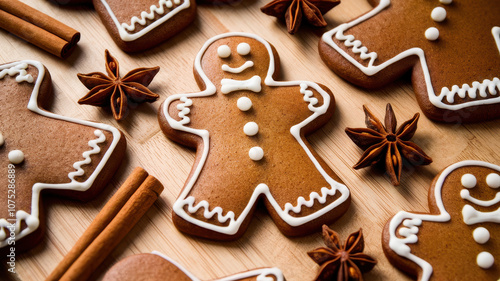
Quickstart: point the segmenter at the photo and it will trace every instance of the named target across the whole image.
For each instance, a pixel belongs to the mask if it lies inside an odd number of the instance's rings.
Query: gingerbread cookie
[[[350,82],[366,88],[374,88],[383,86],[393,81],[411,69],[413,85],[419,105],[426,116],[434,120],[453,123],[484,121],[500,117],[500,16],[500,6],[497,1],[481,0],[477,1],[443,0],[422,1],[414,0],[369,0],[377,7],[349,23],[343,24],[324,34],[319,45],[320,54],[325,63],[336,73]]]
[[[199,279],[176,262],[168,257],[155,251],[150,254],[140,254],[128,257],[116,264],[104,276],[103,281],[125,281],[148,280],[155,281],[201,281]],[[225,281],[284,281],[285,279],[280,269],[276,268],[260,268],[214,280]]]
[[[253,34],[241,33],[228,33],[213,37],[205,43],[195,59],[195,77],[202,92],[172,95],[164,103],[159,113],[160,126],[168,137],[180,143],[197,149],[196,162],[180,195],[174,205],[174,222],[179,229],[190,234],[219,240],[235,239],[241,236],[247,227],[257,202],[262,200],[279,229],[286,235],[304,235],[320,228],[322,224],[334,222],[346,211],[350,203],[350,194],[348,189],[311,147],[305,137],[326,123],[334,112],[334,97],[326,87],[307,81],[276,81],[279,71],[279,58],[275,50],[267,41]]]
[[[137,52],[149,49],[165,41],[182,30],[194,20],[196,13],[196,3],[192,0],[135,0],[132,2],[128,1],[125,6],[124,1],[114,0],[93,0],[94,6],[109,33],[117,45],[123,50],[127,52]]]
[[[0,186],[0,196],[3,204],[0,210],[0,248],[15,244],[17,250],[29,248],[38,242],[44,231],[44,215],[40,198],[42,191],[53,193],[81,200],[88,200],[97,194],[107,183],[121,162],[126,145],[125,139],[119,130],[111,126],[58,115],[47,111],[51,103],[52,89],[50,74],[41,63],[34,61],[19,61],[0,65],[0,82],[2,90],[0,101],[4,109],[0,115],[0,131],[1,135],[0,150],[3,181],[7,183]]]
[[[433,181],[429,194],[429,202],[430,214],[400,211],[386,224],[383,234],[383,248],[386,255],[393,265],[421,280],[497,280],[500,275],[500,268],[496,259],[500,256],[500,243],[498,239],[500,232],[500,166],[485,162],[468,160],[460,162],[452,165],[443,170]]]

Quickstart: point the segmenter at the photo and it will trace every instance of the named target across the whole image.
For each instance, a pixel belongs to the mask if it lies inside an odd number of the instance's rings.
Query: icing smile
[[[471,196],[469,191],[465,189],[462,189],[460,193],[461,197],[462,198],[474,204],[485,207],[489,207],[494,205],[500,202],[500,192],[497,192],[494,199],[488,200],[482,200],[475,198]]]
[[[222,70],[226,72],[235,73],[240,73],[244,71],[249,68],[254,66],[254,63],[251,61],[246,61],[244,64],[239,67],[235,68],[233,68],[229,66],[226,64],[222,65]]]

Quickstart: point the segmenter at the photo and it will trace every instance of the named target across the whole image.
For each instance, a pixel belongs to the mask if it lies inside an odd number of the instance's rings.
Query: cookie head
[[[274,53],[268,49],[269,47],[254,39],[249,37],[236,36],[234,37],[223,37],[209,45],[203,53],[201,57],[198,57],[196,63],[200,64],[202,70],[207,76],[217,86],[228,83],[222,83],[222,79],[231,79],[226,81],[240,81],[241,83],[235,82],[243,86],[243,81],[248,81],[246,84],[250,87],[255,87],[259,76],[260,81],[264,81],[270,69],[270,64],[271,60],[270,55]]]
[[[499,258],[500,254],[500,244],[498,240],[500,233],[500,166],[485,162],[468,160],[453,164],[441,172],[433,182],[429,195],[429,214],[420,213],[400,212],[393,217],[386,226],[383,237],[384,252],[393,265],[412,275],[418,276],[418,280],[496,280],[500,274]]]

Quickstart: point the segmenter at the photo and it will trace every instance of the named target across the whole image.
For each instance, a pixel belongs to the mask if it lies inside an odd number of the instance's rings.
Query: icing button
[[[3,135],[0,133],[0,146],[3,146],[5,142]]]
[[[445,20],[447,15],[446,10],[442,7],[437,7],[433,9],[431,13],[431,17],[434,21],[439,22],[441,22]]]
[[[475,241],[479,244],[483,244],[487,242],[490,238],[490,234],[488,230],[486,228],[482,227],[477,227],[473,232],[473,237]]]
[[[9,152],[8,157],[9,161],[13,164],[19,164],[23,162],[25,157],[23,152],[19,150],[13,150]]]
[[[425,35],[426,39],[431,40],[429,41],[434,41],[438,39],[439,37],[439,31],[438,29],[434,27],[430,27],[425,31]]]
[[[486,177],[486,181],[487,185],[491,188],[499,188],[500,186],[500,175],[495,173],[491,173]]]
[[[461,183],[463,187],[471,189],[469,188],[471,188],[475,187],[477,183],[477,180],[475,176],[471,174],[464,174],[461,179]]]
[[[249,122],[245,124],[243,129],[244,133],[248,136],[253,136],[257,134],[259,130],[258,124],[254,122]]]
[[[479,253],[476,260],[479,267],[484,268],[482,269],[487,269],[493,266],[494,262],[494,258],[492,254],[488,252],[482,251],[484,252]]]
[[[218,47],[217,52],[219,57],[222,58],[226,58],[230,56],[231,54],[231,50],[229,46],[227,45],[222,45]]]
[[[452,3],[452,0],[440,0],[440,3],[445,4],[447,5]]]
[[[262,148],[255,146],[257,147],[252,147],[249,151],[249,156],[252,160],[257,161],[261,160],[264,156],[264,152]]]
[[[252,101],[247,97],[240,97],[237,101],[237,107],[242,111],[247,111],[251,109],[252,105]]]
[[[237,46],[237,50],[238,54],[243,55],[247,55],[249,54],[251,49],[249,44],[247,43],[241,43]]]

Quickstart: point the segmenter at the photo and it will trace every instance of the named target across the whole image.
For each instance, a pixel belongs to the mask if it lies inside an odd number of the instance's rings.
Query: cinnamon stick
[[[163,188],[160,182],[141,168],[136,168],[132,174],[105,206],[75,245],[46,280],[87,280],[93,272],[111,252],[157,199]]]
[[[72,28],[41,12],[17,0],[0,0],[0,27],[29,42],[49,52],[62,58],[66,58],[70,53],[80,39],[80,33]]]

